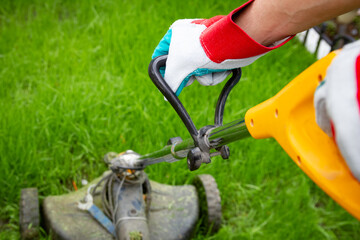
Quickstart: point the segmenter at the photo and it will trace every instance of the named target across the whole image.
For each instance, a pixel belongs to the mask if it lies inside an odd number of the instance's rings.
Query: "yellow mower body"
[[[316,62],[299,75],[279,92],[278,94],[264,102],[252,108],[246,113],[245,118],[246,125],[252,137],[257,139],[273,137],[301,169],[321,188],[331,197],[355,217],[360,220],[360,184],[350,171],[345,161],[342,157],[333,139],[323,132],[315,122],[314,93],[318,85],[325,77],[326,71],[336,54],[336,52],[332,52],[327,56]]]

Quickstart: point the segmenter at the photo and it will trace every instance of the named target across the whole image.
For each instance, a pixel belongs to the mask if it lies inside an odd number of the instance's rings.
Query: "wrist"
[[[267,9],[271,9],[276,8],[271,1],[256,0],[252,2],[249,5],[233,14],[232,18],[235,23],[242,29],[252,38],[261,45],[265,46],[269,46],[293,34],[284,34],[284,31],[286,23],[285,17],[287,17],[280,13],[273,14],[275,11],[268,12]]]
[[[200,42],[205,52],[209,59],[216,63],[220,63],[226,60],[235,59],[244,59],[256,57],[257,58],[269,51],[281,46],[291,39],[289,38],[277,45],[273,44],[269,46],[264,45],[255,39],[233,21],[234,16],[240,15],[250,6],[256,1],[251,0],[249,1],[233,11],[229,14],[219,19],[213,24],[207,27],[202,33],[200,37]]]

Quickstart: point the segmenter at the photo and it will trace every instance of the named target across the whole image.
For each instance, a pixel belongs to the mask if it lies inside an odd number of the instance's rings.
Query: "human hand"
[[[184,87],[189,85],[196,79],[203,85],[214,85],[223,81],[230,73],[230,69],[242,67],[250,64],[267,52],[284,44],[290,39],[282,40],[280,44],[266,47],[256,42],[249,36],[232,20],[233,14],[237,14],[254,1],[252,0],[246,3],[226,16],[216,16],[210,19],[185,19],[174,22],[155,50],[152,58],[162,55],[168,54],[164,76],[167,83],[174,92],[178,96]]]
[[[358,41],[348,45],[341,51],[328,68],[326,78],[317,89],[315,93],[314,102],[316,113],[316,122],[322,129],[326,133],[331,137],[333,137],[341,153],[354,176],[360,181],[360,91],[360,42]]]

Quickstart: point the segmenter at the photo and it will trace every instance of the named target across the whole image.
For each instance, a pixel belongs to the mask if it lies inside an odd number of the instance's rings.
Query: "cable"
[[[117,216],[116,219],[116,214],[120,206],[119,201],[120,196],[122,192],[121,190],[124,184],[135,185],[137,184],[141,187],[140,192],[145,192],[147,196],[146,203],[146,216],[148,212],[151,199],[151,187],[147,175],[143,171],[139,171],[135,176],[135,179],[130,179],[130,177],[126,176],[126,172],[123,174],[116,174],[112,172],[104,176],[93,188],[91,192],[92,195],[99,194],[101,195],[102,205],[104,214],[113,222],[114,226],[117,226],[122,220],[137,219],[146,220],[146,217],[123,217]],[[99,187],[101,190],[99,191]]]

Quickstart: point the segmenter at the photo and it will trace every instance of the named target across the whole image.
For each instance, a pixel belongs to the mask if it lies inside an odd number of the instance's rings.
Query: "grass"
[[[73,190],[70,182],[75,181],[80,185],[80,180],[84,178],[90,180],[100,175],[106,168],[101,159],[106,152],[132,149],[143,154],[161,148],[170,137],[179,136],[186,138],[190,136],[175,113],[152,84],[147,75],[147,67],[153,50],[171,23],[177,19],[186,18],[209,17],[220,14],[226,14],[240,4],[232,1],[175,1],[161,0],[150,2],[145,0],[119,1],[11,1],[3,0],[0,4],[0,194],[0,239],[18,239],[18,205],[20,189],[27,187],[38,187],[42,199],[49,195],[62,194]],[[195,172],[188,172],[185,161],[170,164],[165,163],[152,166],[145,170],[151,179],[168,184],[180,184],[189,183],[195,174],[210,173],[216,178],[222,197],[224,225],[214,237],[198,232],[195,239],[360,239],[360,223],[328,197],[295,165],[273,139],[260,140],[249,139],[230,144],[231,159],[224,161],[219,158]],[[232,92],[225,111],[225,123],[243,116],[248,108],[272,96],[315,60],[296,40],[271,53],[244,69],[242,81]],[[192,87],[186,88],[180,97],[198,127],[212,123],[216,99],[223,84],[215,87],[202,87],[195,83]]]

